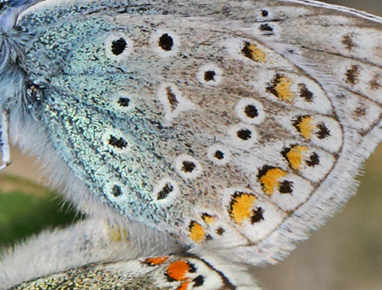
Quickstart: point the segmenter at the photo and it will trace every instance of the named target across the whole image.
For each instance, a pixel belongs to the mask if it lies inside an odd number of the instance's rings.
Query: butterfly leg
[[[4,169],[5,168],[9,165],[11,164],[10,149],[9,143],[9,139],[8,130],[9,132],[8,117],[9,117],[7,112],[3,110],[1,113],[0,134],[0,144],[2,155],[2,163],[0,166],[0,170]]]

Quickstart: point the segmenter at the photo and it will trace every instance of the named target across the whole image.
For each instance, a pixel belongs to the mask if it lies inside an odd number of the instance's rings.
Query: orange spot
[[[189,271],[190,270],[190,266],[187,261],[176,261],[168,266],[167,269],[167,275],[171,278],[177,281],[184,281],[187,279],[186,275]]]
[[[267,171],[260,179],[260,181],[263,187],[264,192],[268,195],[269,195],[273,194],[275,189],[278,187],[280,183],[279,180],[287,175],[287,172],[282,170],[278,168],[272,168]]]
[[[257,199],[254,195],[246,193],[235,193],[233,196],[230,207],[230,215],[233,220],[238,224],[241,224],[246,220],[250,219],[253,211],[253,206]]]
[[[291,167],[296,170],[300,170],[301,169],[303,160],[305,156],[303,154],[307,152],[307,148],[305,146],[295,145],[297,146],[293,146],[290,151],[286,154],[286,157]]]
[[[189,230],[191,239],[197,243],[201,243],[203,240],[205,236],[205,232],[202,226],[198,223],[194,221],[193,220],[190,224],[190,226]]]
[[[183,282],[180,286],[179,286],[177,290],[187,290],[188,289],[188,285],[191,283],[188,281]]]
[[[162,257],[158,257],[150,258],[146,259],[144,263],[149,265],[152,266],[156,265],[160,265],[167,261],[169,257],[168,256],[164,256]]]
[[[303,137],[309,140],[311,139],[315,126],[313,117],[306,116],[301,119],[301,120],[297,125],[299,131]]]
[[[215,216],[211,216],[211,215],[205,213],[205,214],[202,215],[202,218],[205,223],[210,226],[213,225],[214,221],[215,223],[216,218]]]
[[[252,60],[256,62],[266,62],[266,55],[264,51],[260,49],[255,45],[247,42],[246,44],[245,42],[245,46],[242,51],[245,56]]]
[[[291,101],[296,97],[295,93],[291,90],[291,87],[293,83],[290,79],[284,76],[281,76],[279,80],[274,89],[275,89],[279,97],[280,98],[284,101]]]

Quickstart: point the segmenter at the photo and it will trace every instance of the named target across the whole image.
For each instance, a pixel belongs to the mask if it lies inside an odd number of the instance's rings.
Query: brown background
[[[297,248],[286,260],[275,266],[268,266],[262,269],[256,269],[256,276],[264,290],[377,290],[382,290],[382,156],[382,146],[375,152],[366,164],[365,175],[361,179],[361,184],[358,195],[352,198],[344,210],[339,213],[322,228],[317,232],[313,233],[309,240],[300,244]],[[37,166],[33,165],[33,159],[21,155],[17,149],[12,149],[13,164],[1,173],[12,173],[21,175],[29,179],[42,182],[43,178],[37,173]],[[331,1],[326,2],[345,5],[364,10],[382,16],[382,0],[374,0],[355,1],[351,0]]]

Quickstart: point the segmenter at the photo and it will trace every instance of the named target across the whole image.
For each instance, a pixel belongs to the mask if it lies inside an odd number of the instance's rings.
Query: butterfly
[[[229,261],[259,265],[280,261],[293,249],[296,242],[306,239],[310,230],[316,229],[356,192],[354,178],[361,164],[375,148],[381,138],[380,63],[380,18],[353,10],[312,1],[287,1],[220,1],[212,4],[207,1],[158,2],[140,1],[69,1],[65,2],[13,1],[3,3],[1,15],[2,31],[1,75],[2,141],[4,167],[9,161],[8,133],[16,144],[42,159],[48,166],[54,184],[63,186],[67,198],[88,215],[110,220],[127,228],[131,240],[154,239],[161,233],[177,239],[184,248],[203,257],[212,253]],[[319,31],[313,38],[312,31]]]

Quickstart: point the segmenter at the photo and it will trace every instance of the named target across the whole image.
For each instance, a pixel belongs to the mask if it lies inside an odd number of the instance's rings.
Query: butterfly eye
[[[108,37],[105,42],[105,46],[106,54],[108,58],[116,61],[119,61],[123,59],[130,54],[131,54],[133,48],[133,44],[131,40],[126,36],[122,34],[115,35],[113,34]]]
[[[265,115],[263,105],[258,101],[254,99],[250,98],[244,98],[239,101],[235,109],[238,116],[243,122],[257,125],[261,123],[265,118]]]
[[[202,66],[199,70],[197,74],[197,79],[203,84],[214,86],[218,85],[221,81],[222,77],[222,69],[221,69],[214,64],[207,64],[209,65]]]

